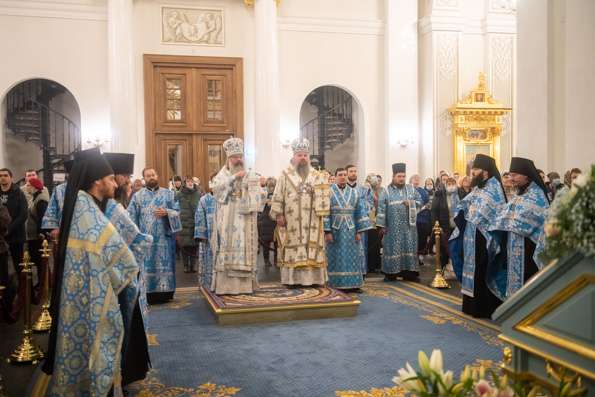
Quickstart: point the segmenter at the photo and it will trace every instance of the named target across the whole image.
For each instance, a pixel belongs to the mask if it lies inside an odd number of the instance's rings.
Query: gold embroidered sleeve
[[[286,182],[286,178],[283,173],[279,178],[276,185],[271,201],[271,206],[270,215],[271,219],[276,220],[277,215],[284,215],[285,209]]]

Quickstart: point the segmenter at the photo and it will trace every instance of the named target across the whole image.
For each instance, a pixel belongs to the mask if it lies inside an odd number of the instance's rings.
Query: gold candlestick
[[[50,273],[49,263],[50,251],[47,239],[44,239],[42,245],[42,249],[38,250],[41,252],[43,277],[41,290],[42,294],[41,300],[43,301],[41,313],[31,329],[36,332],[45,332],[49,331],[51,327],[52,319],[49,311],[50,303],[49,285]]]
[[[9,362],[14,364],[19,363],[30,363],[35,364],[44,357],[42,350],[34,344],[31,326],[31,294],[32,274],[30,258],[28,251],[25,251],[23,256],[22,271],[25,275],[25,302],[23,339],[9,358]]]
[[[441,229],[438,221],[436,221],[434,226],[432,230],[433,230],[435,236],[436,256],[435,254],[436,273],[434,278],[431,284],[431,287],[439,289],[446,289],[450,287],[446,280],[444,279],[442,271],[441,260]]]

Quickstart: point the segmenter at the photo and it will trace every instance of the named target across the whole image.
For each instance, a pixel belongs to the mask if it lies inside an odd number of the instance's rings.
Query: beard
[[[473,176],[471,182],[471,187],[483,187],[485,184],[487,180],[484,180],[483,175],[480,174],[480,175]]]
[[[353,184],[357,182],[357,176],[353,177],[348,177],[347,180],[348,178],[348,183]]]
[[[230,166],[230,170],[231,174],[235,174],[243,170],[244,170],[244,166],[243,162],[240,162],[232,166]]]
[[[296,168],[298,174],[304,179],[307,177],[310,171],[310,165],[308,162],[305,161],[299,162]]]
[[[157,179],[152,179],[146,182],[146,186],[151,189],[153,189],[157,187],[158,186],[158,182]]]

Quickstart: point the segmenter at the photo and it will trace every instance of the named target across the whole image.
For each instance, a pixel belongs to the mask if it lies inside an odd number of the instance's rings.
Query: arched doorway
[[[63,162],[70,157],[72,153],[81,149],[80,112],[77,101],[69,90],[55,81],[44,79],[31,79],[22,82],[13,87],[2,101],[3,115],[6,121],[3,125],[3,133],[5,166],[12,170],[15,182],[19,181],[23,177],[26,170],[35,169],[43,180],[45,185],[51,188],[55,183],[63,180],[64,174]]]
[[[307,95],[301,107],[300,114],[300,137],[309,139],[311,143],[311,160],[314,167],[324,168],[332,172],[339,167],[343,167],[349,164],[358,164],[358,136],[361,132],[361,109],[356,99],[347,91],[339,87],[327,85],[316,88]]]

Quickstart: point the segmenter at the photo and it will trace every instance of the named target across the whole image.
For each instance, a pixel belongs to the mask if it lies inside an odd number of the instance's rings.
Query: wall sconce
[[[413,145],[415,142],[413,138],[400,138],[398,142],[401,147],[406,147],[410,145]]]
[[[106,146],[109,146],[111,142],[109,139],[104,139],[97,137],[93,140],[89,139],[84,143],[86,143],[88,148],[96,148],[103,149],[105,145]]]

